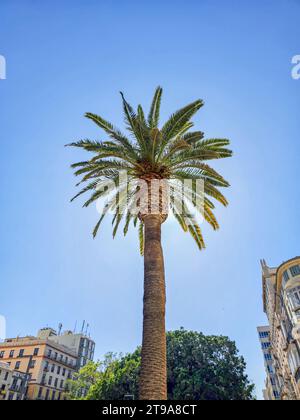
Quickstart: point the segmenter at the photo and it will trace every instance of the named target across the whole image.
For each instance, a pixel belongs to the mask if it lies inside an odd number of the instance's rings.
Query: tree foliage
[[[191,120],[204,104],[202,100],[198,99],[173,113],[165,123],[159,126],[160,110],[162,94],[162,88],[158,87],[155,92],[147,119],[141,104],[135,110],[127,101],[121,92],[124,117],[129,137],[101,116],[89,112],[84,115],[104,131],[104,139],[98,140],[84,139],[70,143],[68,146],[76,147],[92,154],[90,159],[75,163],[71,166],[75,171],[75,175],[82,178],[77,185],[85,185],[71,200],[89,192],[89,197],[82,206],[87,207],[101,198],[105,200],[105,210],[99,219],[93,231],[93,236],[96,237],[104,217],[110,212],[114,213],[113,222],[113,236],[115,236],[124,218],[123,234],[127,234],[130,224],[139,225],[140,250],[143,254],[143,220],[132,210],[138,198],[139,189],[134,186],[134,182],[142,180],[161,179],[168,180],[169,184],[173,191],[174,199],[170,200],[169,209],[185,233],[189,232],[200,249],[206,248],[199,224],[200,218],[206,220],[214,230],[218,229],[219,225],[214,214],[215,200],[226,207],[228,203],[220,189],[229,187],[229,183],[211,166],[206,162],[233,156],[231,151],[228,147],[230,143],[228,139],[204,139],[204,133],[200,131],[190,131],[194,124]],[[182,188],[178,186],[185,180],[190,180],[193,186],[188,197],[182,198]],[[112,195],[109,189],[102,189],[98,186],[109,180],[117,184]],[[197,213],[191,212],[196,196],[202,200]],[[204,191],[199,193],[195,187],[196,180],[205,181]],[[124,184],[118,182],[119,171],[126,171],[128,176]],[[119,199],[127,190],[127,199],[126,203]],[[122,207],[126,207],[124,212],[119,211]]]
[[[252,400],[254,387],[250,382],[245,372],[246,366],[244,359],[239,354],[235,343],[225,336],[206,336],[201,333],[181,329],[167,334],[168,384],[168,400]],[[80,398],[91,400],[123,400],[125,395],[133,395],[136,399],[138,395],[138,381],[140,369],[140,347],[133,354],[119,355],[108,354],[103,362],[99,364],[92,364],[81,371],[78,376],[79,382],[71,381],[71,398],[76,399]],[[88,389],[87,396],[78,398],[78,390],[80,386]],[[92,373],[93,379],[86,372]]]

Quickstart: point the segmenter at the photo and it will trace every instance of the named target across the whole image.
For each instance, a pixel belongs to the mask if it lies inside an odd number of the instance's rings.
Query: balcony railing
[[[67,361],[63,359],[62,360],[56,356],[51,354],[47,354],[46,357],[51,360],[56,361],[56,362],[72,368],[75,369],[76,365],[76,363],[71,361]]]
[[[9,389],[9,391],[15,392],[19,393],[20,391],[21,393],[22,387],[18,385],[19,386],[16,386],[12,385]]]

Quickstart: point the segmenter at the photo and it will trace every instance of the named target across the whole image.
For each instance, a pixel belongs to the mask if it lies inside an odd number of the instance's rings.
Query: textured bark
[[[144,299],[143,322],[143,333],[142,356],[140,382],[140,400],[167,400],[167,371],[166,348],[165,313],[166,298],[165,283],[164,261],[161,243],[161,227],[163,220],[162,215],[153,215],[149,214],[143,218],[145,229],[144,268],[145,272],[144,277]]]

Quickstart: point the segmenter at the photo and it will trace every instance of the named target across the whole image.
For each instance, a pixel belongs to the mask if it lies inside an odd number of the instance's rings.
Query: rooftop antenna
[[[81,331],[81,333],[83,333],[85,324],[85,320],[84,319]]]
[[[63,326],[62,323],[59,323],[58,328],[58,336],[60,336],[61,335],[62,327]]]
[[[85,332],[85,335],[87,335],[88,330],[89,326],[88,322],[87,324]]]
[[[75,326],[73,332],[74,333],[76,333],[77,324],[77,320],[76,319]]]

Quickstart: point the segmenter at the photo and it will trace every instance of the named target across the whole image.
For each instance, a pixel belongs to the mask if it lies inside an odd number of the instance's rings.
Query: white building
[[[83,333],[75,333],[71,331],[66,331],[61,334],[57,334],[57,332],[50,328],[46,328],[39,331],[38,336],[40,338],[47,339],[56,343],[64,346],[70,349],[77,357],[77,370],[79,370],[84,366],[90,361],[93,361],[95,349],[95,343],[90,337]]]
[[[265,400],[280,400],[280,388],[274,365],[273,355],[271,350],[270,331],[270,326],[263,326],[257,328],[263,354],[264,358],[264,362],[266,371],[266,380],[265,385],[266,383],[265,389],[263,392]]]
[[[29,376],[23,373],[16,371],[11,367],[9,363],[0,362],[0,400],[24,400],[27,388]]]

